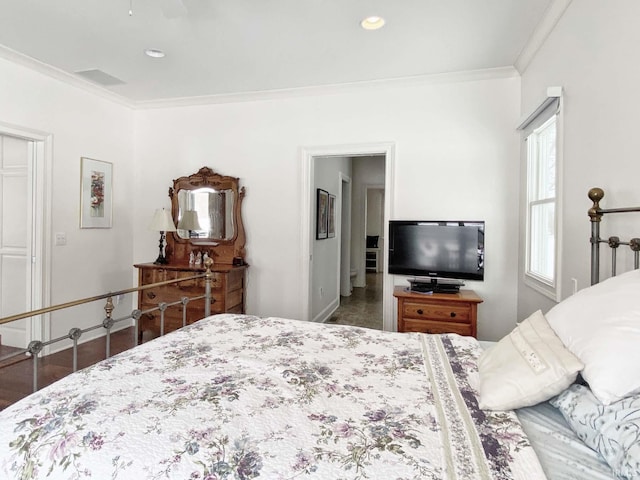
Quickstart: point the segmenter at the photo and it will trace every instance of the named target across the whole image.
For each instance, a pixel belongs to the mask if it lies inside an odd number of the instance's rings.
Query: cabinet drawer
[[[414,302],[404,302],[403,307],[403,314],[404,318],[438,320],[446,320],[447,323],[451,322],[462,323],[470,323],[471,309],[468,304],[429,304]]]
[[[438,334],[445,333],[455,333],[466,336],[472,336],[472,328],[470,324],[465,324],[449,322],[442,322],[426,320],[421,320],[405,319],[403,323],[403,332],[417,332]]]

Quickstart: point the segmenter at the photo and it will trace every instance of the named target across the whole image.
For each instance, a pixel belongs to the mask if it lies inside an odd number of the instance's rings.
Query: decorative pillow
[[[559,409],[571,427],[582,441],[601,455],[619,478],[630,479],[640,478],[640,395],[632,396],[608,405],[603,405],[586,386],[576,384],[572,386],[550,402],[554,406]]]
[[[606,280],[591,287],[581,290],[552,308],[546,315],[548,322],[562,341],[585,365],[582,375],[596,397],[604,404],[612,403],[626,396],[640,391],[640,301],[640,270],[635,270]]]
[[[478,387],[480,408],[492,410],[509,410],[533,405],[549,399],[566,389],[575,379],[578,373],[583,367],[582,363],[564,346],[549,325],[541,312],[537,311],[521,323],[510,333],[493,346],[483,352],[479,359],[479,378]]]

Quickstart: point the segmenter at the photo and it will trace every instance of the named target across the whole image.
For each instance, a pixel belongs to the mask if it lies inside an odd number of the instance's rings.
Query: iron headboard
[[[590,189],[588,193],[588,197],[593,203],[592,207],[587,211],[591,222],[591,285],[598,283],[600,278],[600,252],[599,248],[601,243],[606,243],[611,249],[611,262],[612,268],[611,275],[616,276],[616,258],[617,250],[620,245],[628,245],[634,253],[634,269],[640,268],[640,238],[633,238],[626,242],[622,241],[616,236],[612,236],[607,239],[600,239],[600,223],[603,216],[610,213],[617,213],[640,212],[640,207],[632,207],[608,209],[601,209],[599,203],[604,196],[604,191],[600,188],[595,187]]]

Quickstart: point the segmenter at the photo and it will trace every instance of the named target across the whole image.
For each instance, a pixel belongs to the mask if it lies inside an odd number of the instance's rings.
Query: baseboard
[[[4,343],[1,343],[2,345],[15,347],[18,348],[24,348],[25,336],[25,328],[15,328],[8,325],[4,325],[2,329],[2,335],[4,339]]]
[[[316,316],[314,317],[312,321],[318,323],[323,323],[327,321],[335,311],[340,307],[340,301],[339,297],[335,299]]]

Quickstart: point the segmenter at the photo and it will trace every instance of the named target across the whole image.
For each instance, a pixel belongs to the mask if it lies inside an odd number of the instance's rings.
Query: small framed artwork
[[[335,237],[336,233],[335,222],[335,210],[336,196],[329,193],[329,199],[328,222],[328,237],[331,238]]]
[[[112,163],[81,157],[81,179],[80,220],[80,228],[111,228],[112,224]]]
[[[316,239],[326,239],[328,230],[328,223],[329,195],[327,191],[321,189],[317,189],[317,196],[316,229]]]

